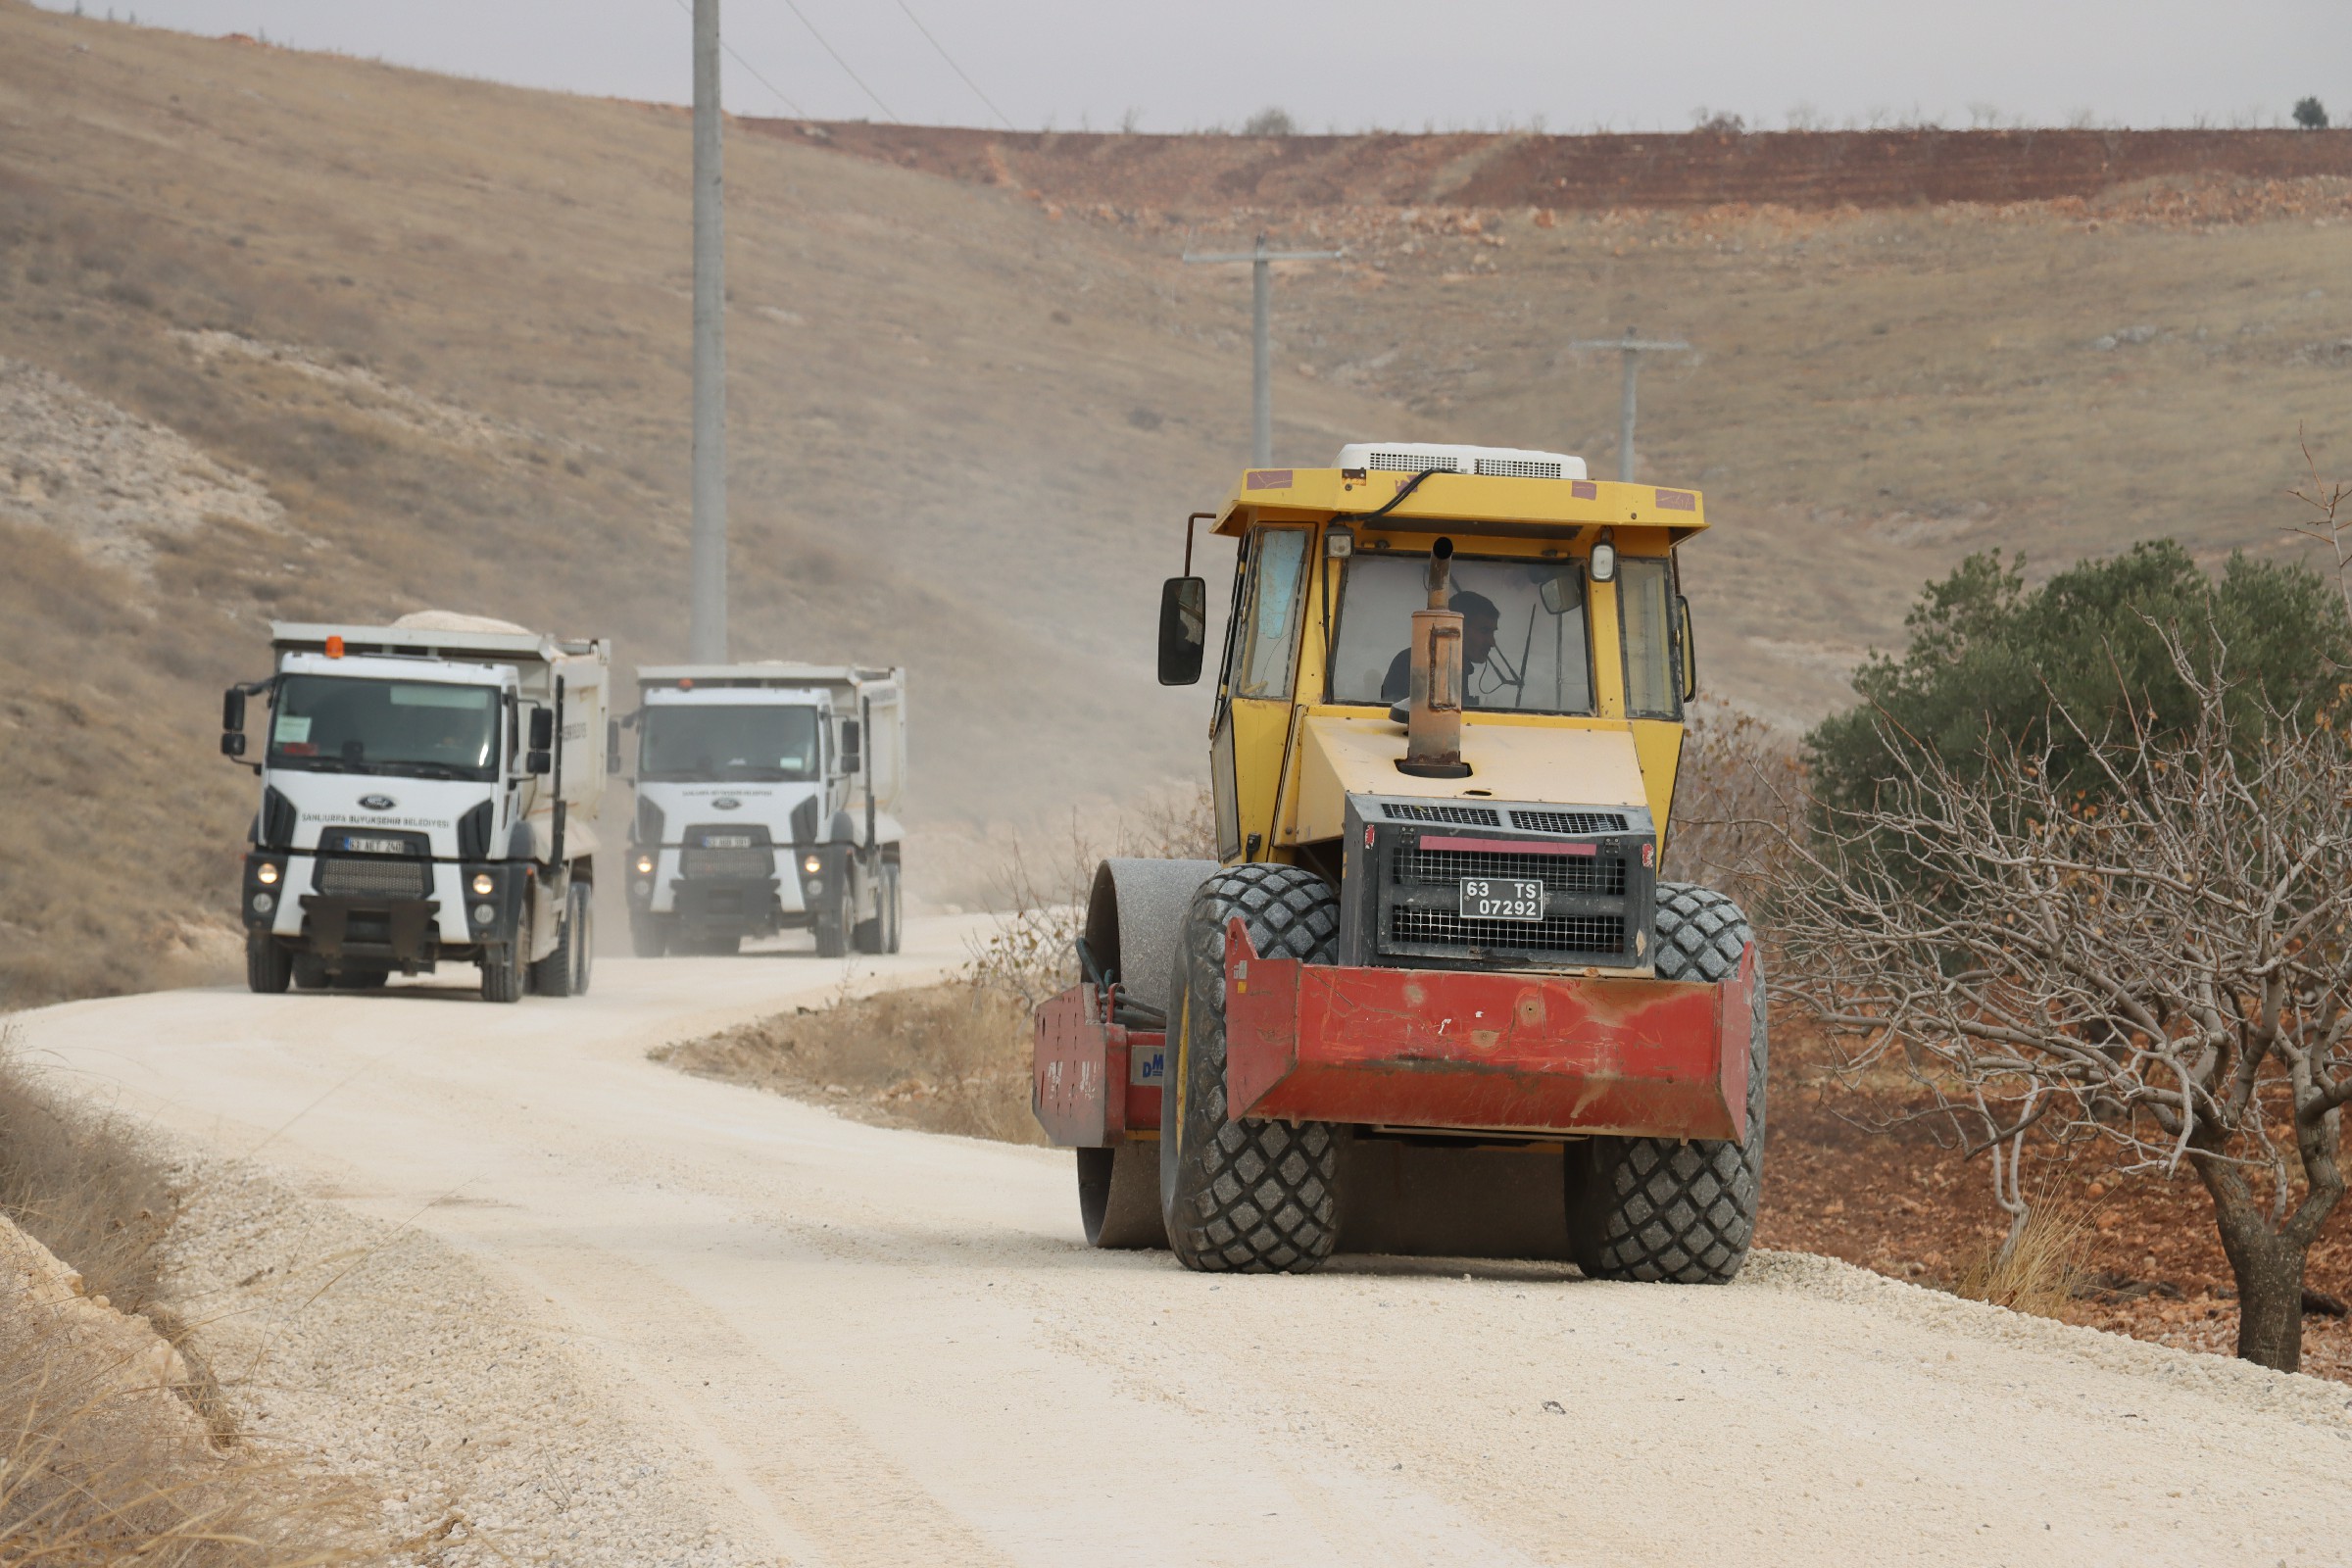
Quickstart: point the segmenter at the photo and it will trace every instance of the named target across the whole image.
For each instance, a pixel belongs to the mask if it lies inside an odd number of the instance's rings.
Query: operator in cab
[[[1501,616],[1499,609],[1491,599],[1474,591],[1464,590],[1452,593],[1446,607],[1463,616],[1463,685],[1466,693],[1478,691],[1478,676],[1494,657]],[[1409,695],[1411,648],[1400,650],[1389,666],[1381,688],[1381,700],[1392,705],[1405,701]]]

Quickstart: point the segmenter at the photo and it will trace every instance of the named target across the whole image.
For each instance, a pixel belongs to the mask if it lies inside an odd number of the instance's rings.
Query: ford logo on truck
[[[360,798],[358,804],[365,808],[377,811],[387,811],[395,808],[397,803],[393,798],[380,794],[370,794]]]
[[[724,797],[711,800],[710,805],[714,809],[725,810],[735,810],[741,808],[741,801],[731,797]]]

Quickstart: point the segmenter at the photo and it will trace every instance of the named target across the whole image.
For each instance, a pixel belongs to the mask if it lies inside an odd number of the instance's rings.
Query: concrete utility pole
[[[1576,350],[1621,350],[1623,357],[1620,437],[1618,453],[1618,479],[1630,483],[1635,478],[1635,440],[1639,361],[1642,353],[1687,352],[1691,346],[1680,340],[1644,340],[1637,338],[1634,327],[1629,326],[1621,339],[1577,341],[1571,345]]]
[[[693,0],[693,235],[694,239],[691,595],[690,658],[699,663],[727,662],[727,537],[725,446],[723,193],[721,171],[721,114],[719,0]]]
[[[1272,404],[1270,327],[1270,265],[1273,261],[1339,259],[1345,251],[1268,251],[1265,233],[1259,233],[1253,251],[1242,253],[1185,254],[1182,260],[1189,264],[1225,264],[1245,262],[1253,263],[1253,428],[1252,466],[1265,467],[1272,466]]]

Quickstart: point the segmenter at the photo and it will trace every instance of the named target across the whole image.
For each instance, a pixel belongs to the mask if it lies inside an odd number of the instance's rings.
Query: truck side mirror
[[[1168,686],[1191,685],[1200,681],[1205,646],[1206,612],[1206,586],[1204,578],[1188,576],[1167,579],[1164,583],[1160,609],[1157,657],[1159,684]]]
[[[222,706],[222,732],[220,745],[221,756],[233,759],[241,758],[246,750],[246,738],[243,733],[245,722],[246,695],[243,690],[233,687],[224,691]]]
[[[534,708],[531,715],[529,733],[530,751],[547,751],[553,748],[555,728],[553,710],[546,708]]]
[[[841,771],[845,774],[854,774],[859,771],[861,764],[861,721],[855,719],[844,719],[841,724]]]
[[[527,773],[534,777],[551,775],[553,770],[553,759],[551,750],[543,749],[535,749],[528,752],[525,760]]]
[[[1677,601],[1680,618],[1683,701],[1690,702],[1696,697],[1698,688],[1697,667],[1692,616],[1688,597],[1677,595]]]

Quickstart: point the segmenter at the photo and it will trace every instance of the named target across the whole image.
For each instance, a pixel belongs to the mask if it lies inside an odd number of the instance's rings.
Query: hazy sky
[[[1017,127],[1114,128],[1132,112],[1139,129],[1168,131],[1234,122],[1279,104],[1305,129],[1544,123],[1550,129],[1687,129],[1701,107],[1780,129],[1794,115],[1831,124],[1930,121],[2154,125],[2275,123],[2306,93],[2327,101],[2339,123],[2352,122],[2352,5],[2343,0],[1654,0],[1650,3],[1522,0],[1314,4],[1294,0],[726,0],[727,106],[735,112],[979,124],[997,120],[920,32],[906,8]],[[203,33],[261,32],[274,40],[535,86],[681,102],[690,92],[686,0],[138,0],[114,15]]]

